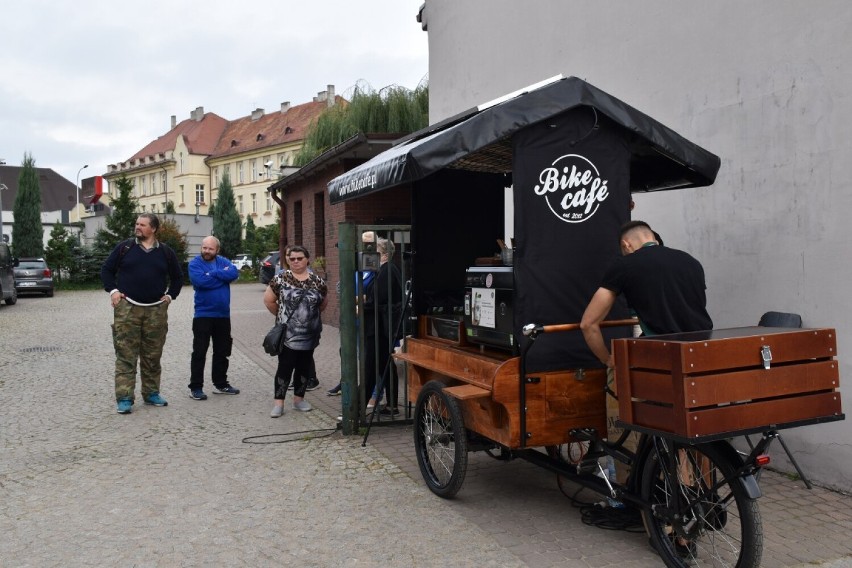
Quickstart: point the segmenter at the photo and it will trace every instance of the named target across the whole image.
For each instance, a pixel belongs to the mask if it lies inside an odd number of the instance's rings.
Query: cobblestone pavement
[[[207,379],[208,401],[187,398],[193,292],[188,287],[170,309],[170,330],[163,359],[162,393],[170,405],[159,409],[137,403],[131,416],[115,414],[110,305],[104,292],[58,292],[54,298],[22,297],[15,306],[0,306],[0,528],[0,566],[261,566],[284,565],[343,567],[519,566],[538,567],[656,567],[662,563],[647,546],[646,536],[587,527],[557,487],[553,475],[520,460],[503,463],[472,453],[466,483],[455,500],[435,498],[421,480],[412,448],[410,425],[375,426],[365,447],[360,437],[343,437],[335,428],[341,398],[324,395],[339,380],[338,330],[327,326],[316,359],[322,387],[306,396],[318,410],[304,414],[291,409],[276,421],[269,417],[275,360],[263,354],[259,343],[273,321],[262,305],[260,284],[233,285],[234,352],[231,358],[230,381],[243,391],[238,396],[214,395]],[[764,566],[852,566],[850,497],[818,488],[809,492],[799,483],[769,471],[761,480],[765,541]]]

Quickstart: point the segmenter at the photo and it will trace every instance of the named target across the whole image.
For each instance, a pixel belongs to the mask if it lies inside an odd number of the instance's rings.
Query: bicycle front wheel
[[[720,442],[693,446],[674,443],[655,437],[650,440],[653,446],[644,467],[641,483],[641,496],[651,505],[643,511],[643,518],[652,545],[669,568],[682,568],[687,566],[751,568],[759,566],[762,553],[762,523],[756,501],[749,498],[740,482],[732,477],[737,469]]]

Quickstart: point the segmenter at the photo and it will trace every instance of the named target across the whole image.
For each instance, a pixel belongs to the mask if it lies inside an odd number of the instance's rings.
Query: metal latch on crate
[[[770,369],[770,365],[772,360],[772,355],[771,351],[770,346],[766,345],[761,348],[761,356],[763,363],[764,369]]]

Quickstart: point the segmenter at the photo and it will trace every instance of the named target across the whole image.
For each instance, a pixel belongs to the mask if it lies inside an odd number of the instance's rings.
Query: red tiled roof
[[[316,101],[294,106],[284,113],[278,111],[266,114],[255,120],[250,115],[229,122],[210,156],[216,158],[250,151],[262,148],[299,141],[305,138],[310,123],[318,118],[328,107],[326,101]],[[346,104],[345,100],[340,97],[335,97],[335,104]]]
[[[214,113],[205,113],[201,121],[197,121],[191,118],[181,122],[164,135],[151,142],[132,156],[130,160],[159,154],[174,150],[178,136],[184,136],[186,144],[191,154],[208,155],[212,153],[223,132],[228,125],[228,121]]]

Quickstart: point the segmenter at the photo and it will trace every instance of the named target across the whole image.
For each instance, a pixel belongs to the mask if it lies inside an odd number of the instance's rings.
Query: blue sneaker
[[[162,398],[158,392],[153,392],[148,395],[144,400],[145,404],[157,406],[162,407],[168,405],[168,402]]]
[[[191,389],[189,395],[189,397],[195,400],[205,400],[209,397],[204,393],[202,389]]]
[[[219,394],[236,395],[240,393],[240,390],[230,385],[227,385],[223,387],[214,387],[213,391],[215,394]]]
[[[117,402],[117,412],[120,414],[128,414],[132,412],[132,408],[133,402],[128,399],[123,399],[118,401]]]

